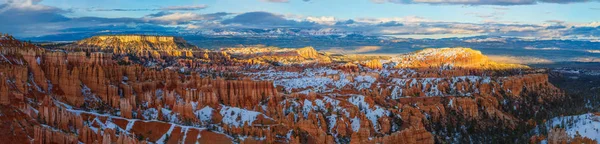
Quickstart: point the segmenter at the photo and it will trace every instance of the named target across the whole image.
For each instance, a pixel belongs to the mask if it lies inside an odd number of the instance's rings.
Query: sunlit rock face
[[[434,67],[455,67],[477,69],[497,69],[495,70],[507,69],[528,68],[527,66],[515,64],[510,64],[500,63],[489,60],[489,58],[478,51],[468,48],[429,48],[405,55],[398,58],[400,62],[397,67],[404,68]]]
[[[325,55],[319,53],[312,47],[306,47],[297,49],[293,49],[270,47],[247,47],[243,48],[228,48],[220,50],[221,51],[230,54],[232,57],[254,63],[266,64],[281,65],[303,64],[316,63],[331,63],[331,58]]]
[[[133,35],[109,35],[107,36],[96,36],[76,42],[64,49],[75,50],[81,49],[87,51],[94,51],[111,52],[115,54],[130,54],[138,56],[159,58],[163,56],[183,56],[192,57],[191,51],[198,48],[188,43],[183,39],[178,37],[166,36]]]
[[[119,49],[142,50],[166,50],[189,49],[196,47],[190,44],[189,44],[183,39],[178,37],[166,36],[159,36],[137,35],[112,35],[110,36],[97,36],[82,40],[77,42],[77,45],[98,47],[102,48]]]
[[[205,50],[189,50],[194,54],[187,57],[174,56],[160,61],[150,56],[138,55],[149,63],[122,63],[121,54],[146,50],[171,50],[178,51],[184,48],[183,40],[171,37],[141,36],[96,36],[65,47],[70,51],[51,51],[7,37],[0,39],[0,96],[2,129],[12,129],[16,131],[0,131],[0,137],[11,137],[6,142],[19,143],[32,141],[36,143],[269,143],[417,143],[466,142],[488,138],[500,138],[504,135],[498,133],[516,130],[549,103],[560,101],[565,98],[564,93],[548,82],[547,74],[530,69],[525,66],[491,62],[479,52],[467,48],[427,50],[397,57],[378,57],[335,55],[319,52],[310,47],[299,49],[271,48],[229,48],[211,51]]]

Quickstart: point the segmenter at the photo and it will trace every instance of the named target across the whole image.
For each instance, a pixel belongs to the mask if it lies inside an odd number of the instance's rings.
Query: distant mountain
[[[189,31],[189,30],[184,31],[180,31],[179,34],[184,35],[190,35],[209,36],[207,37],[214,36],[229,36],[250,37],[280,37],[303,36],[342,36],[362,34],[361,32],[351,32],[338,29],[329,28],[317,29],[309,29],[287,28],[273,28],[271,29],[218,29]]]
[[[102,36],[96,36],[79,41],[73,45],[88,47],[96,47],[104,49],[108,48],[126,50],[130,51],[149,50],[166,50],[189,49],[196,48],[195,46],[186,42],[183,38],[170,36],[161,36],[139,35],[106,35]]]

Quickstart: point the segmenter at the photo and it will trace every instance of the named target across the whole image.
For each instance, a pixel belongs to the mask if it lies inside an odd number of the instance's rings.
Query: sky
[[[481,17],[483,15],[496,15],[500,20],[513,21],[527,23],[543,23],[549,20],[557,20],[582,23],[596,21],[600,19],[600,15],[596,14],[600,11],[600,3],[596,2],[562,3],[546,3],[515,5],[490,4],[486,5],[444,4],[400,4],[388,2],[379,2],[367,0],[314,0],[310,1],[296,0],[290,0],[286,2],[269,2],[265,0],[182,0],[175,1],[155,0],[106,0],[102,1],[80,0],[46,0],[41,3],[51,6],[54,6],[65,9],[84,9],[88,8],[107,9],[135,9],[160,8],[166,6],[173,6],[206,5],[206,8],[198,11],[200,13],[212,13],[221,12],[240,13],[258,11],[262,11],[287,15],[319,16],[334,17],[339,19],[400,17],[413,16],[425,17],[425,18],[443,21],[481,22],[489,18]],[[118,12],[102,11],[104,12],[93,11],[91,12],[82,10],[72,16],[128,17],[141,17],[153,12],[151,11]]]
[[[600,40],[600,0],[175,0],[52,0],[0,0],[0,32],[9,33],[18,37],[30,37],[76,33],[96,33],[106,31],[122,31],[146,29],[157,31],[204,31],[218,29],[249,29],[294,28],[320,30],[325,29],[335,29],[341,31],[354,31],[369,35],[393,35],[401,37],[436,35],[469,35],[479,35],[525,37],[531,37],[543,39],[569,39]]]

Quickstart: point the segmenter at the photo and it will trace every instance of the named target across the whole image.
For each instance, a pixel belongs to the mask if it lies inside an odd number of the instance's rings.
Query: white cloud
[[[332,17],[322,16],[320,17],[306,17],[306,20],[312,22],[319,23],[317,24],[330,25],[334,25],[337,21],[335,17]]]
[[[187,6],[170,6],[161,8],[161,10],[197,10],[204,9],[208,7],[207,5],[191,5]]]
[[[143,20],[150,21],[160,22],[162,23],[171,24],[173,25],[185,22],[193,21],[204,20],[205,18],[204,16],[199,14],[187,12],[187,13],[176,12],[178,13],[172,13],[154,17],[150,16],[149,16],[142,18]]]
[[[1,9],[0,8],[0,13],[2,13],[9,10],[28,11],[50,11],[48,12],[57,11],[61,11],[61,10],[55,7],[53,7],[42,5],[37,4],[43,0],[7,0],[6,2],[6,6]]]
[[[577,24],[573,25],[575,26],[584,27],[600,27],[600,22],[590,22],[592,23]]]
[[[529,32],[536,31],[542,29],[541,27],[525,26],[509,26],[505,27],[501,27],[500,29],[500,32],[505,32],[503,33],[512,32]]]
[[[405,17],[400,17],[382,18],[358,18],[354,20],[357,22],[359,22],[373,24],[384,23],[389,22],[393,22],[412,23],[431,22],[435,22],[435,21],[421,17],[417,16],[407,16]]]
[[[191,24],[187,24],[189,25],[186,25],[186,29],[197,29],[202,28],[200,26]]]
[[[542,3],[556,3],[560,4],[571,3],[584,2],[599,1],[597,0],[371,0],[372,2],[377,3],[382,3],[386,2],[402,4],[414,4],[418,3],[429,4],[446,4],[450,5],[454,4],[459,5],[528,5]]]

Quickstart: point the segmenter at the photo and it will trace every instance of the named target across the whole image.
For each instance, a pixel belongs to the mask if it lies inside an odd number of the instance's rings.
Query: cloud
[[[208,7],[207,5],[191,5],[187,6],[170,6],[158,8],[151,9],[147,8],[133,9],[95,9],[90,9],[93,11],[193,11],[200,10],[204,9]]]
[[[579,57],[571,59],[572,61],[583,62],[596,62],[594,63],[600,62],[600,58],[596,57]]]
[[[432,20],[426,19],[422,17],[416,16],[408,16],[404,17],[400,17],[382,18],[358,18],[353,21],[373,24],[385,23],[390,22],[394,22],[413,23],[431,22],[435,22]]]
[[[175,13],[170,13],[153,17],[153,16],[148,17],[144,17],[143,19],[150,22],[155,22],[165,24],[169,24],[174,25],[187,22],[192,21],[204,20],[205,19],[203,15],[198,14],[194,13],[182,13],[179,12]]]
[[[565,21],[559,20],[548,20],[544,22],[553,23],[560,24],[565,23]]]
[[[224,24],[229,24],[246,26],[255,27],[308,27],[316,26],[316,24],[312,22],[304,21],[304,22],[286,19],[284,16],[271,13],[267,12],[250,12],[246,13],[240,14],[230,19],[223,20],[221,23]]]
[[[481,39],[479,38],[475,38],[464,40],[464,42],[470,43],[474,43],[491,42],[495,42],[506,43],[506,38],[491,37],[489,38],[485,38]]]
[[[67,12],[58,8],[49,6],[41,5],[37,4],[43,0],[7,0],[5,4],[0,5],[0,13],[3,13],[7,11],[13,11],[22,12],[26,11],[45,12],[49,12],[47,13],[54,12]]]
[[[383,3],[387,2],[401,4],[432,4],[455,5],[529,5],[541,3],[554,3],[563,4],[583,2],[599,1],[597,0],[371,0],[372,2],[377,3]]]
[[[307,17],[306,20],[312,22],[319,23],[317,24],[329,25],[333,25],[337,23],[337,20],[333,17],[322,16],[320,17]]]
[[[71,19],[61,14],[69,12],[55,7],[48,6],[42,5],[37,5],[41,0],[8,0],[7,3],[0,5],[0,18],[3,20],[0,20],[0,31],[7,33],[14,33],[35,32],[35,30],[41,28],[40,26],[32,27],[33,26],[42,23],[64,22]],[[43,34],[43,31],[39,32]]]
[[[536,47],[529,46],[525,47],[524,48],[524,49],[529,50],[561,50],[561,48],[555,47],[544,47],[540,48]]]
[[[265,2],[280,3],[287,3],[290,1],[288,0],[259,0]],[[309,0],[301,0],[305,2],[311,1]]]
[[[288,0],[260,0],[262,1],[267,2],[282,3],[286,3],[290,1]]]
[[[377,25],[377,26],[386,27],[391,27],[400,26],[404,26],[404,24],[400,22],[396,21],[390,21],[388,22],[384,22]]]
[[[161,8],[161,10],[171,10],[188,11],[199,10],[204,9],[208,7],[207,5],[192,5],[188,6],[170,6]]]
[[[161,24],[167,24],[171,25],[184,24],[189,23],[194,21],[213,20],[218,20],[222,18],[222,17],[231,14],[229,13],[220,13],[204,14],[200,14],[189,12],[174,12],[176,13],[168,12],[158,12],[160,13],[151,14],[144,17],[141,19],[147,22],[151,22]]]
[[[498,11],[493,11],[495,12],[488,13],[474,12],[469,12],[464,14],[468,15],[472,15],[476,17],[478,17],[484,19],[499,19],[506,13]]]
[[[578,39],[594,41],[600,41],[600,22],[580,24],[573,24],[557,20],[549,20],[542,24],[522,24],[497,20],[504,13],[500,9],[490,13],[468,13],[471,15],[483,18],[489,23],[466,23],[434,20],[418,16],[396,17],[368,17],[348,19],[342,19],[330,16],[318,16],[286,15],[267,12],[227,13],[197,13],[191,11],[206,8],[205,5],[159,7],[156,12],[140,17],[118,18],[86,17],[69,17],[64,15],[72,15],[73,11],[58,8],[41,4],[39,0],[11,0],[4,4],[0,4],[0,31],[13,34],[19,37],[30,37],[44,35],[67,35],[77,33],[91,34],[109,32],[147,31],[161,33],[196,30],[200,31],[216,29],[225,29],[233,32],[254,29],[260,30],[286,28],[309,33],[357,33],[374,36],[389,35],[400,36],[425,35],[429,36],[436,35],[446,35],[450,36],[463,35],[484,35],[496,37],[504,36],[509,37],[532,37],[538,39]],[[536,2],[549,2],[558,3],[561,1],[548,1],[532,0]],[[479,0],[455,0],[453,1],[472,2]],[[412,0],[407,2],[425,2],[428,0]],[[507,1],[521,1],[519,0],[503,0]],[[136,9],[121,9],[125,11]],[[436,0],[441,2],[450,0]],[[479,40],[471,40],[475,43]]]

